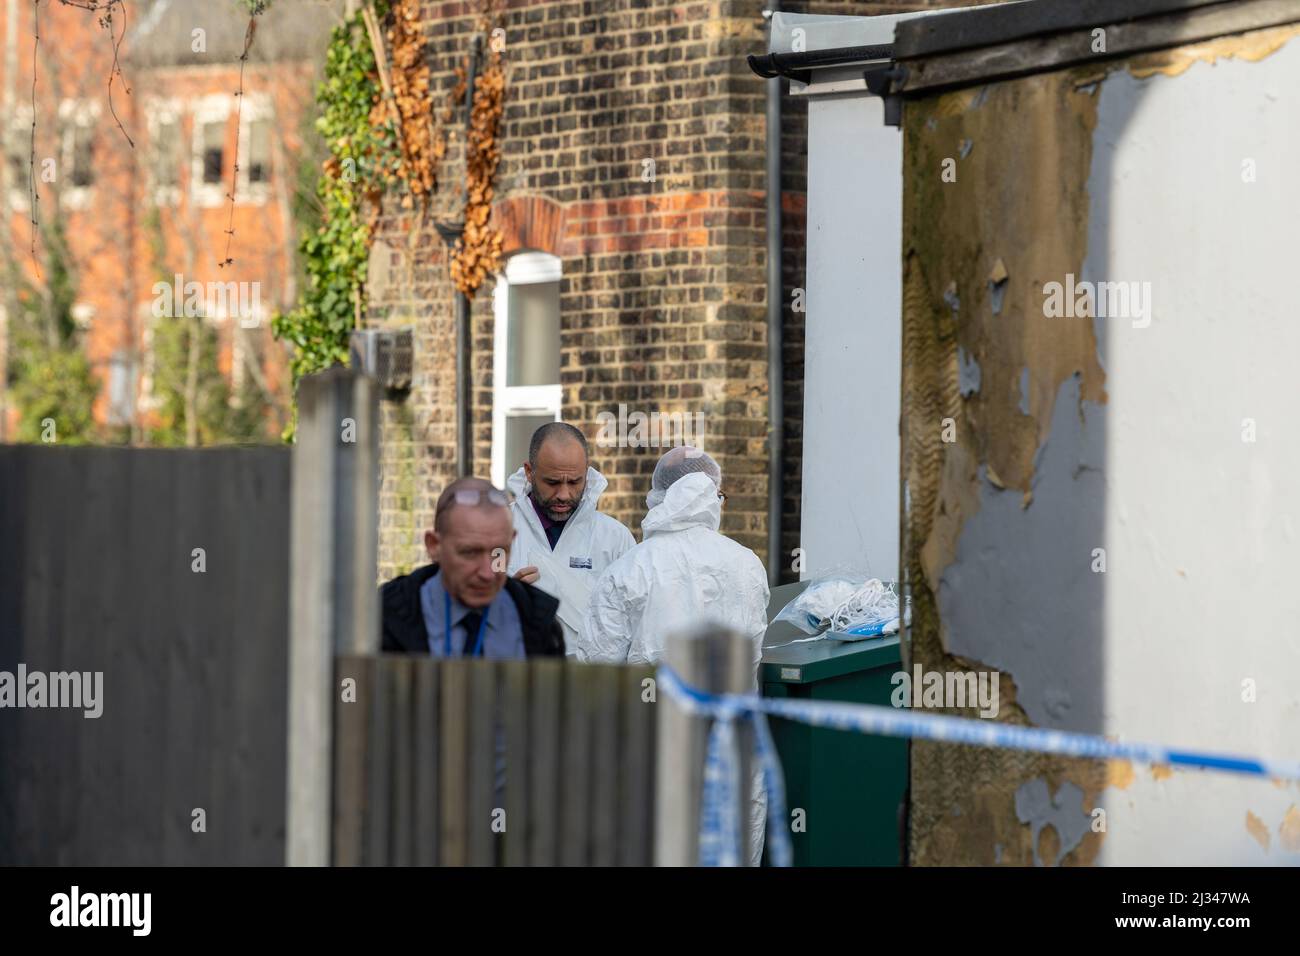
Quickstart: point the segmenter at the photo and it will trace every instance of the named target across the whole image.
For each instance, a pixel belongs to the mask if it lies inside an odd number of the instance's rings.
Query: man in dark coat
[[[437,504],[434,525],[425,535],[425,544],[432,563],[383,584],[380,593],[382,612],[382,651],[428,654],[440,657],[477,656],[502,660],[564,655],[564,639],[556,615],[558,600],[541,590],[505,574],[514,533],[506,496],[483,478],[461,478],[446,487]]]

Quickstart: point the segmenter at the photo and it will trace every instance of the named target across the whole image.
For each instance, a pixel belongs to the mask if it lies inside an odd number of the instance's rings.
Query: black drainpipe
[[[767,542],[769,583],[774,586],[779,583],[783,564],[782,539],[784,438],[783,297],[782,266],[781,111],[781,77],[777,75],[767,80],[766,103],[766,181],[767,299],[769,448]],[[772,26],[772,15],[779,11],[780,3],[773,0],[766,12],[770,34]]]
[[[472,406],[470,300],[464,293],[458,290],[456,296],[457,430],[457,464],[459,477],[470,475],[472,471]],[[466,85],[465,146],[467,151],[472,121],[477,62],[479,53],[480,37],[476,35],[472,38]]]

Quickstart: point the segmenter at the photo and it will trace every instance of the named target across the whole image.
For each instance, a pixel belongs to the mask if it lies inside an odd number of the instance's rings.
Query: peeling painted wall
[[[903,472],[906,483],[903,558],[913,596],[912,658],[927,669],[997,669],[1003,677],[1002,720],[1283,758],[1300,759],[1300,587],[1296,587],[1300,434],[1293,420],[1300,325],[1294,276],[1300,261],[1300,28],[1284,28],[910,100],[904,110]],[[911,854],[916,863],[1298,863],[1300,786],[917,743],[913,749]],[[1125,314],[1046,316],[1046,284],[1136,282]],[[956,182],[943,182],[944,159],[955,159]],[[1105,832],[1094,831],[1095,810],[1105,810]]]

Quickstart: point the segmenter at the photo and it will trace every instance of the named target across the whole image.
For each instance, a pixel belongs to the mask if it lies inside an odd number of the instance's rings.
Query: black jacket
[[[430,564],[387,582],[379,589],[382,612],[382,650],[386,652],[409,653],[428,653],[428,638],[421,607],[420,590],[424,583],[438,572],[438,564]],[[520,620],[526,657],[562,656],[566,653],[562,629],[556,618],[559,600],[539,589],[512,578],[506,578],[505,589],[514,601]]]

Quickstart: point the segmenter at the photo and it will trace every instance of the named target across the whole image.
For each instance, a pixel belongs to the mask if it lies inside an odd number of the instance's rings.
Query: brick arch
[[[564,208],[561,204],[543,196],[525,196],[506,199],[494,204],[492,214],[492,223],[501,233],[503,238],[502,251],[506,256],[524,250],[534,250],[559,256],[563,225]]]

